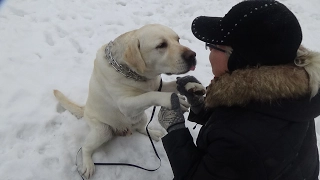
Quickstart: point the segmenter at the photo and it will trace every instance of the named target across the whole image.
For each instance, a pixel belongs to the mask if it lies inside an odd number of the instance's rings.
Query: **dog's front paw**
[[[165,94],[164,95],[164,96],[159,98],[159,103],[160,101],[159,105],[163,107],[165,107],[169,109],[172,109],[171,99],[172,93],[167,93]],[[177,94],[177,95],[179,99],[180,107],[183,112],[187,112],[189,107],[190,107],[190,104],[187,102],[185,97],[179,94]]]
[[[205,94],[206,92],[206,88],[201,84],[193,82],[190,82],[186,84],[185,87],[186,91],[192,94],[198,95],[202,95],[201,96]]]
[[[149,133],[151,137],[153,140],[157,141],[161,140],[159,139],[164,136],[164,133],[163,132],[159,130],[155,130],[151,129],[148,128]]]
[[[85,176],[88,180],[91,176],[92,177],[93,174],[95,170],[95,166],[93,161],[92,158],[84,158],[83,162],[82,171],[81,171],[83,176]]]

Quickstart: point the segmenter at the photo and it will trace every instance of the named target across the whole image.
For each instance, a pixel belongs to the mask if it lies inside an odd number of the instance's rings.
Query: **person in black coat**
[[[276,1],[264,0],[254,1],[250,0],[241,2],[233,7],[224,17],[208,17],[200,16],[193,21],[191,28],[194,35],[200,40],[205,42],[210,49],[209,59],[212,66],[214,77],[207,89],[205,97],[193,93],[188,87],[200,83],[194,76],[186,76],[177,79],[177,89],[179,93],[186,96],[188,101],[191,105],[191,109],[188,119],[202,125],[195,145],[189,131],[185,126],[185,121],[176,93],[171,96],[172,110],[161,107],[158,117],[159,122],[169,133],[161,139],[170,162],[174,175],[175,180],[289,180],[317,180],[319,172],[319,160],[314,119],[320,114],[320,96],[318,92],[320,81],[320,53],[311,51],[301,46],[302,36],[301,28],[298,21],[292,12],[286,6]]]

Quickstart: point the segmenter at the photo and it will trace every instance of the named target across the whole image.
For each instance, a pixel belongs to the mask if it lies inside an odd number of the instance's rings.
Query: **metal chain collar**
[[[113,45],[113,43],[111,40],[106,47],[105,52],[106,57],[107,59],[111,65],[115,70],[123,75],[128,78],[134,79],[136,81],[146,81],[147,79],[147,78],[142,76],[138,74],[134,71],[130,69],[127,65],[118,64],[118,63],[113,57],[110,50]]]

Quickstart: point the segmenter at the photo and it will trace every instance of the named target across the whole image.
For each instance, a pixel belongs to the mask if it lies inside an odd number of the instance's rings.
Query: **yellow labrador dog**
[[[86,178],[90,178],[93,174],[95,169],[93,161],[91,156],[94,150],[107,141],[115,135],[125,136],[136,130],[143,134],[147,134],[145,129],[147,121],[145,110],[153,105],[171,108],[170,98],[172,93],[176,91],[176,82],[163,82],[162,92],[157,91],[160,85],[160,74],[181,74],[195,69],[196,61],[195,57],[196,53],[179,43],[179,36],[171,29],[165,26],[157,24],[151,24],[126,33],[118,37],[112,42],[101,47],[97,52],[92,75],[90,81],[88,98],[85,106],[79,106],[69,100],[58,90],[54,90],[54,94],[62,106],[79,118],[84,117],[90,127],[90,132],[87,136],[82,149],[83,165],[82,172]],[[158,141],[164,134],[159,130],[150,130],[150,134],[153,140]],[[181,107],[185,112],[190,105],[179,95]]]

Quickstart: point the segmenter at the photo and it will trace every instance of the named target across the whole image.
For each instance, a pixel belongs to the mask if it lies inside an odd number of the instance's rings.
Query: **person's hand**
[[[177,129],[184,128],[185,126],[184,124],[185,120],[183,115],[183,111],[181,109],[178,95],[174,93],[171,96],[171,102],[172,108],[170,109],[163,107],[161,107],[161,108],[158,115],[158,120],[161,126],[169,132],[170,132]]]
[[[185,96],[187,97],[187,101],[189,102],[191,106],[191,110],[195,112],[196,113],[201,109],[204,101],[204,97],[203,96],[206,92],[205,87],[193,76],[186,76],[184,77],[178,77],[176,82],[177,86],[177,89],[180,94]]]

